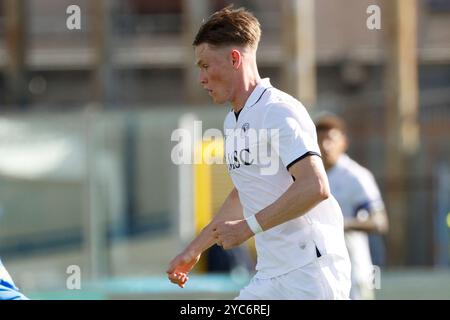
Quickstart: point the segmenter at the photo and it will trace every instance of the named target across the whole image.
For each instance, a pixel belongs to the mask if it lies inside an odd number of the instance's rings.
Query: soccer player
[[[229,173],[235,186],[213,219],[189,245],[170,262],[167,272],[169,280],[183,288],[188,280],[188,273],[200,259],[202,253],[215,243],[226,249],[234,248],[254,236],[257,250],[257,272],[248,285],[241,290],[237,299],[348,299],[350,288],[350,263],[344,239],[342,211],[330,192],[327,177],[321,158],[314,124],[303,105],[294,98],[272,86],[269,79],[260,79],[256,61],[256,53],[261,34],[259,22],[254,15],[244,9],[227,7],[210,16],[201,26],[193,43],[199,74],[199,82],[217,104],[229,103],[233,107],[224,120],[225,137],[225,156]],[[271,162],[259,161],[254,149],[269,150]],[[274,132],[273,137],[262,133]]]
[[[28,300],[28,298],[23,295],[23,294],[19,292],[18,288],[15,285],[11,277],[5,268],[0,259],[0,300]]]
[[[345,238],[352,265],[352,285],[350,297],[354,299],[374,299],[374,270],[372,263],[368,237],[368,233],[382,234],[388,230],[388,221],[381,195],[373,176],[369,171],[350,158],[346,153],[348,142],[346,132],[346,126],[343,120],[335,115],[329,114],[316,118],[316,127],[322,156],[329,180],[331,192],[336,198],[342,209],[344,217]]]

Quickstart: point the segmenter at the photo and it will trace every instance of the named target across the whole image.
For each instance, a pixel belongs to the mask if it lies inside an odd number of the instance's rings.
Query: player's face
[[[233,100],[233,83],[232,79],[233,73],[233,65],[229,56],[227,48],[215,48],[204,42],[195,48],[195,53],[197,65],[200,69],[199,74],[199,81],[204,89],[208,91],[214,102],[220,104]]]
[[[329,168],[335,165],[339,157],[346,151],[347,147],[347,141],[346,137],[340,130],[336,129],[331,129],[329,130],[322,130],[318,132],[318,139],[319,145],[321,152],[323,161],[326,168]]]

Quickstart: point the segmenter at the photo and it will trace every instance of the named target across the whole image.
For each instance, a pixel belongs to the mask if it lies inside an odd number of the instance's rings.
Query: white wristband
[[[246,218],[246,222],[248,223],[249,227],[255,235],[256,234],[262,232],[263,232],[263,230],[261,226],[257,220],[255,216],[256,215],[249,216],[251,217]]]

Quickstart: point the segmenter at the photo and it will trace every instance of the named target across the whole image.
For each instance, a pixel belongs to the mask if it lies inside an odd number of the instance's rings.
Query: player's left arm
[[[277,200],[267,207],[257,213],[255,217],[263,231],[270,229],[285,222],[296,218],[306,213],[316,205],[330,196],[330,192],[328,182],[321,158],[315,154],[311,154],[291,166],[288,170],[295,180],[292,184]],[[236,246],[242,243],[254,235],[252,231],[249,227],[248,222],[245,220],[228,221],[217,225],[215,231],[216,236],[220,241],[225,250]]]
[[[264,231],[272,228],[283,223],[296,218],[304,214],[314,207],[322,201],[330,197],[330,190],[325,170],[321,158],[313,154],[297,162],[289,168],[289,172],[295,180],[292,184],[277,200],[267,207],[256,214],[256,218]]]

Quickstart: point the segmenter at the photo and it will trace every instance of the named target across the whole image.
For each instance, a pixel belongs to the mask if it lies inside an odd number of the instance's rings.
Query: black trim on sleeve
[[[294,160],[289,164],[286,166],[287,170],[289,170],[289,168],[299,161],[309,156],[315,155],[320,157],[321,158],[320,154],[316,152],[310,151],[307,152],[298,158]]]

